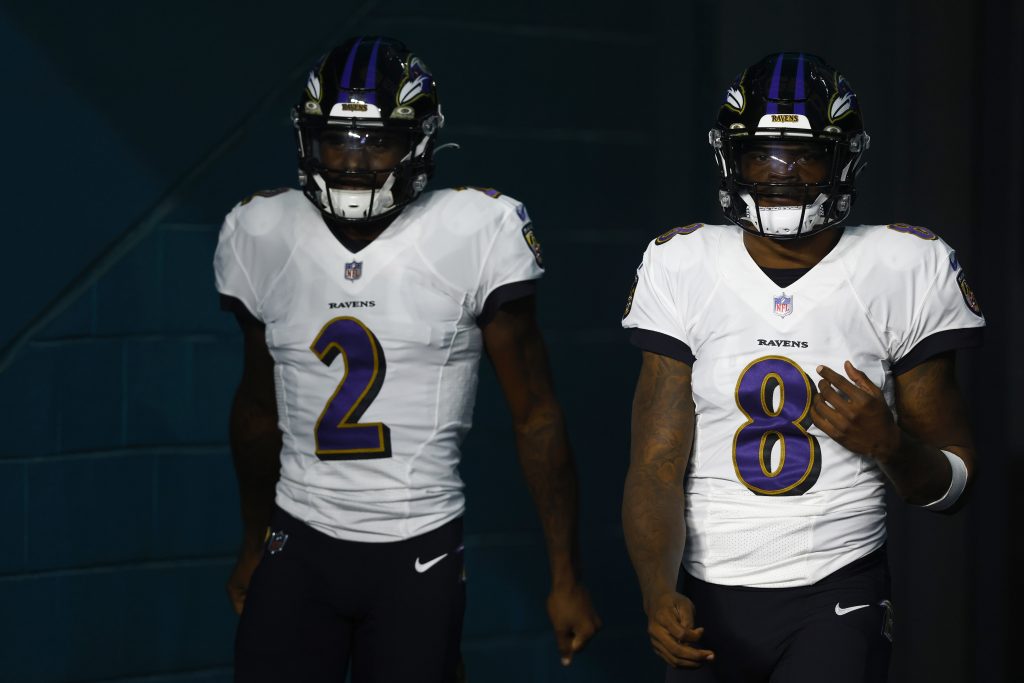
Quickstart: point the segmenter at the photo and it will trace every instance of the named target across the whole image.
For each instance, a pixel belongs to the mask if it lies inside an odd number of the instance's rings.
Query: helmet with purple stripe
[[[303,94],[291,113],[298,141],[299,180],[307,197],[330,219],[351,222],[364,222],[395,214],[424,190],[432,172],[436,135],[444,121],[433,76],[427,66],[400,41],[386,37],[366,36],[352,38],[331,51],[311,69]]]
[[[869,145],[857,97],[846,78],[819,57],[803,53],[771,53],[739,75],[727,90],[714,127],[708,134],[720,175],[719,201],[727,218],[746,230],[775,239],[801,238],[841,223],[849,216],[856,196],[855,178],[864,165],[863,156]]]

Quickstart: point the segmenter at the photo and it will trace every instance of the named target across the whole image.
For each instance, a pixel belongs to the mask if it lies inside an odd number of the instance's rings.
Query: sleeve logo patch
[[[966,275],[962,269],[958,274],[956,280],[965,303],[970,311],[979,317],[983,316],[980,306],[973,291],[966,281]]]
[[[895,223],[887,226],[890,230],[902,233],[913,235],[921,239],[928,240],[936,240],[937,236],[934,232],[924,227],[918,226],[914,226],[903,223]]]
[[[522,234],[528,246],[532,250],[537,266],[544,269],[541,246],[539,241],[536,236],[533,229],[532,223],[528,223],[522,227]]]
[[[696,223],[685,226],[672,228],[655,239],[655,244],[659,246],[668,242],[677,235],[689,235],[703,227],[703,223]]]
[[[628,293],[625,309],[622,318],[624,319],[630,314],[635,293],[639,280],[639,268],[634,278],[634,281]]]

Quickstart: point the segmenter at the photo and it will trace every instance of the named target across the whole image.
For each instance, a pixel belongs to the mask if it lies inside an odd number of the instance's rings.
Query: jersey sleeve
[[[621,325],[631,330],[630,341],[641,349],[668,356],[691,365],[695,359],[682,322],[684,315],[674,279],[663,261],[667,249],[657,246],[653,242],[649,245],[637,270],[632,289],[629,293]]]
[[[239,256],[237,242],[239,234],[234,213],[230,213],[225,219],[220,231],[214,258],[214,265],[216,288],[220,294],[240,301],[255,317],[260,318],[259,309],[259,300],[253,285],[252,277]]]
[[[482,245],[484,250],[474,301],[478,324],[484,325],[502,303],[531,294],[535,291],[536,282],[544,273],[540,244],[534,232],[533,226],[524,206],[508,197],[508,204],[498,219],[497,226],[489,240]]]
[[[894,374],[899,374],[942,352],[981,345],[985,320],[980,307],[953,250],[941,240],[936,240],[934,251],[914,273],[910,289],[910,303],[907,323],[894,348],[892,370]]]

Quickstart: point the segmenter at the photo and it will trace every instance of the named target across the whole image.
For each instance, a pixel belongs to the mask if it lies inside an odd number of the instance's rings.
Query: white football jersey
[[[740,227],[697,224],[669,231],[652,242],[645,253],[623,321],[640,347],[678,357],[692,351],[692,387],[697,421],[686,482],[684,566],[691,575],[714,584],[772,587],[806,586],[880,547],[885,539],[884,476],[873,460],[845,449],[812,424],[808,411],[818,382],[817,365],[825,365],[845,376],[843,362],[849,360],[881,388],[890,407],[894,404],[894,374],[938,352],[979,343],[984,320],[952,249],[927,229],[904,225],[847,227],[833,251],[790,286],[778,287],[754,262],[745,249]]]
[[[542,274],[539,248],[523,204],[494,192],[468,189],[427,192],[408,205],[382,234],[358,252],[352,253],[331,234],[317,209],[297,189],[259,195],[235,207],[223,224],[215,257],[216,285],[222,294],[239,299],[266,327],[266,342],[274,360],[279,422],[283,440],[276,503],[291,515],[338,539],[384,543],[426,533],[463,514],[462,483],[457,471],[461,441],[471,423],[483,337],[476,322],[489,295],[501,286],[534,280]]]

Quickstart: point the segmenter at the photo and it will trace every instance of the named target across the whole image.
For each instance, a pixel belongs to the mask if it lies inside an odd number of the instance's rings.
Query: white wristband
[[[935,511],[941,511],[949,508],[954,505],[964,491],[967,482],[968,474],[967,468],[962,458],[948,451],[941,450],[950,463],[952,474],[951,481],[948,489],[942,497],[928,504],[921,506],[927,509]]]

